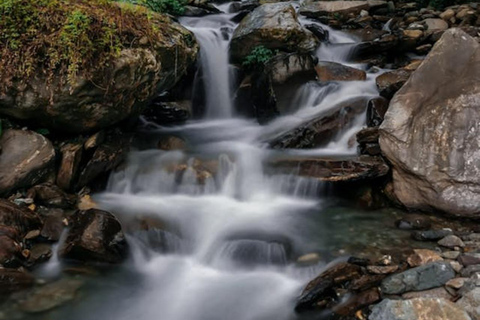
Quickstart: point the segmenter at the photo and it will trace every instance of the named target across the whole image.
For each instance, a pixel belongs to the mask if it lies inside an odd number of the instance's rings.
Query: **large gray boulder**
[[[425,60],[393,98],[380,129],[380,145],[383,153],[393,165],[393,178],[394,194],[406,207],[420,209],[434,209],[458,216],[474,217],[480,213],[480,139],[480,60],[479,43],[460,29],[450,29],[444,33]]]
[[[55,157],[55,151],[50,141],[43,136],[32,131],[17,130],[9,129],[4,132],[0,139],[0,195],[6,195],[20,188],[27,188],[44,179],[53,169]]]
[[[319,43],[316,37],[299,23],[295,10],[290,4],[282,3],[273,3],[271,4],[265,4],[257,8],[242,20],[233,35],[230,46],[230,52],[233,60],[239,62],[246,56],[256,47],[260,45],[270,49],[278,49],[287,52],[306,52],[313,51]]]

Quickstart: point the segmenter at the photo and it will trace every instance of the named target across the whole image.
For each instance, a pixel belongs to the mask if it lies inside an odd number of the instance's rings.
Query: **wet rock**
[[[371,289],[361,292],[352,296],[346,301],[339,304],[333,307],[332,311],[337,314],[343,316],[353,315],[355,311],[356,311],[362,308],[370,305],[380,300],[380,294],[377,288],[371,288]]]
[[[448,23],[441,19],[434,19],[430,18],[429,19],[425,19],[422,23],[426,26],[426,30],[428,31],[432,31],[445,30],[449,28]]]
[[[378,128],[374,127],[369,127],[371,128],[366,128],[361,130],[356,134],[356,138],[357,142],[361,144],[364,143],[374,143],[378,142],[379,132],[378,133]]]
[[[480,288],[476,288],[472,290],[463,295],[461,299],[457,301],[457,305],[465,310],[470,314],[473,319],[479,319],[480,317]]]
[[[170,136],[161,137],[157,144],[157,148],[163,150],[169,151],[170,150],[184,150],[186,146],[186,144],[184,140],[178,137],[170,135]]]
[[[8,129],[0,136],[0,195],[6,195],[20,188],[27,188],[45,179],[53,169],[55,154],[54,149],[50,141],[43,136],[32,131]]]
[[[437,261],[405,271],[401,273],[390,276],[382,281],[382,292],[386,294],[401,294],[410,291],[419,291],[433,288],[441,286],[451,279],[455,277],[455,272],[449,263],[441,261]]]
[[[50,241],[56,241],[60,240],[60,237],[65,227],[64,221],[65,217],[63,210],[49,210],[48,213],[44,214],[43,217],[44,222],[40,234],[45,240]]]
[[[14,269],[10,269],[0,268],[0,295],[4,295],[30,287],[34,284],[34,277],[30,274],[26,272],[20,271]]]
[[[83,153],[83,145],[80,143],[69,143],[61,147],[60,151],[61,155],[61,159],[60,166],[57,173],[57,178],[56,182],[59,187],[67,191],[72,189],[76,180],[78,176],[79,171]],[[91,149],[91,146],[96,144],[96,142],[89,139],[85,145]]]
[[[467,266],[480,264],[480,257],[477,257],[466,254],[464,254],[458,257],[458,262],[462,264],[463,266]]]
[[[449,235],[438,241],[438,243],[439,245],[447,248],[464,247],[465,245],[462,240],[458,237],[454,235]]]
[[[394,300],[386,299],[373,307],[372,312],[368,319],[371,320],[438,320],[440,319],[445,320],[449,319],[464,320],[471,320],[470,316],[463,310],[450,301],[444,299],[428,298],[415,298],[417,299],[403,300]]]
[[[465,283],[468,279],[469,278],[455,278],[450,280],[445,284],[448,288],[449,287],[459,290],[458,289],[462,288]]]
[[[68,195],[56,185],[49,183],[42,183],[44,184],[37,185],[27,191],[27,197],[34,199],[35,202],[43,205],[48,207],[59,208],[67,208],[71,207],[75,204],[75,200],[73,196]]]
[[[82,287],[83,282],[76,279],[61,279],[61,280],[51,283],[45,285],[35,289],[33,292],[28,295],[26,299],[19,304],[20,310],[29,313],[38,313],[50,310],[60,306],[74,299],[77,291]]]
[[[314,50],[318,44],[318,41],[311,32],[302,27],[297,18],[294,8],[290,4],[280,3],[275,4],[265,4],[257,8],[240,22],[233,35],[230,45],[230,53],[234,61],[240,61],[252,51],[257,46],[262,45],[270,49],[278,49],[287,52],[293,52],[306,53]]]
[[[314,34],[320,42],[327,42],[329,39],[329,31],[316,24],[308,24],[310,25],[305,25],[305,28]]]
[[[374,127],[378,126],[383,122],[384,116],[388,108],[388,100],[382,97],[378,97],[370,100],[367,105],[367,115],[366,113],[367,120],[366,122],[368,127]]]
[[[403,230],[422,230],[430,228],[431,224],[429,220],[426,217],[418,215],[412,215],[414,214],[410,215],[407,215],[400,219],[395,222],[396,227]]]
[[[436,252],[431,250],[425,249],[414,249],[414,254],[410,255],[407,259],[408,264],[412,267],[415,267],[427,264],[431,262],[443,260],[439,253]]]
[[[124,236],[120,222],[111,213],[95,209],[91,209],[86,211],[79,211],[71,217],[70,226],[65,242],[59,250],[59,256],[64,259],[70,259],[88,262],[120,263],[126,257],[127,251],[127,243]]]
[[[297,260],[297,264],[304,266],[308,265],[312,265],[317,264],[320,260],[321,258],[319,254],[317,253],[311,253],[309,254],[303,255],[298,258]]]
[[[205,16],[211,14],[216,14],[222,12],[213,6],[214,5],[207,6],[208,4],[203,5],[205,6],[200,7],[189,5],[184,6],[185,9],[182,15],[183,16],[196,17],[200,17]]]
[[[368,41],[362,42],[355,47],[354,53],[354,57],[361,57],[370,55],[375,54],[387,52],[397,47],[399,43],[399,39],[398,36],[391,34],[386,34],[372,41]]]
[[[38,243],[33,245],[30,249],[30,255],[28,259],[28,263],[29,265],[33,265],[44,262],[48,261],[51,257],[53,253],[51,247],[51,245],[44,243]]]
[[[363,291],[380,285],[381,281],[385,278],[385,275],[380,275],[376,274],[378,275],[363,275],[357,279],[353,279],[350,288],[355,291]]]
[[[370,262],[370,260],[366,258],[363,258],[352,256],[350,257],[349,257],[347,261],[348,263],[360,266],[367,266]]]
[[[366,73],[362,70],[357,69],[343,65],[338,63],[325,61],[320,61],[317,65],[316,69],[318,74],[318,79],[325,82],[330,81],[362,81],[366,80]]]
[[[409,78],[412,72],[402,69],[396,70],[384,73],[376,78],[376,84],[379,90],[380,95],[390,100],[394,95],[405,83]]]
[[[123,134],[118,132],[116,133],[111,133],[109,137],[107,137],[105,142],[100,145],[94,152],[92,156],[80,173],[77,185],[77,189],[87,185],[103,174],[107,173],[118,166],[126,157],[129,150],[132,137],[128,134]]]
[[[145,118],[147,120],[160,125],[170,125],[174,124],[183,123],[190,118],[192,113],[191,106],[190,102],[186,101],[170,102],[164,102],[160,100],[154,100],[146,110],[142,114]]]
[[[480,71],[479,62],[480,56],[479,43],[460,29],[449,29],[436,44],[422,64],[392,100],[384,122],[380,128],[380,143],[383,153],[392,162],[394,190],[396,197],[408,208],[436,209],[457,216],[476,216],[479,210],[478,203],[480,199],[479,165],[474,160],[479,149],[476,132],[480,128],[474,119],[478,118],[476,110],[480,88],[476,80]],[[466,147],[458,149],[459,140]],[[465,65],[465,68],[458,68],[458,65]],[[440,125],[443,130],[437,130]]]
[[[271,163],[272,167],[279,171],[291,172],[294,171],[299,175],[317,179],[323,181],[333,182],[350,181],[355,181],[367,179],[371,179],[383,176],[387,174],[389,169],[385,162],[380,157],[361,156],[357,158],[343,159],[311,158],[301,159],[279,160]]]
[[[355,16],[359,15],[362,10],[367,10],[370,8],[367,1],[318,1],[314,2],[308,3],[300,8],[299,13],[305,16],[312,18],[328,17],[330,18],[345,19],[351,16]]]
[[[85,150],[89,150],[97,148],[100,144],[102,144],[105,140],[106,135],[105,130],[102,130],[92,135],[84,142],[83,146]]]
[[[7,267],[17,267],[21,265],[22,257],[22,252],[23,248],[18,241],[5,234],[0,234],[0,265]]]
[[[425,298],[432,298],[450,300],[452,299],[452,295],[443,287],[438,287],[440,288],[436,288],[428,290],[413,292],[408,292],[402,295],[403,300],[404,299]]]
[[[390,274],[395,272],[398,270],[398,266],[396,265],[393,265],[389,266],[367,266],[366,268],[369,273],[374,274],[382,274],[380,275]]]
[[[411,235],[413,239],[420,241],[436,241],[441,239],[445,237],[454,233],[450,230],[445,230],[441,229],[443,230],[432,230],[418,231],[414,231]]]
[[[30,210],[26,208],[22,208],[15,204],[3,199],[0,199],[0,225],[5,226],[11,227],[17,231],[22,238],[26,234],[31,230],[38,230],[41,226],[41,221],[37,214]]]

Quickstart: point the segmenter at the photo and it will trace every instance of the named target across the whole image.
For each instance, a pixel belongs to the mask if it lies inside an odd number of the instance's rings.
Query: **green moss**
[[[143,7],[131,5],[122,5],[106,0],[0,0],[0,78],[1,84],[0,93],[5,92],[15,83],[18,87],[37,73],[47,74],[47,83],[58,81],[62,84],[74,84],[78,76],[94,81],[93,77],[98,71],[107,69],[122,50],[135,44],[139,46],[140,39],[143,46],[153,46],[156,42],[170,36],[159,27],[169,19],[154,13]]]
[[[244,58],[242,65],[246,70],[251,71],[257,70],[263,68],[267,62],[275,56],[276,52],[263,46],[257,46],[253,48],[249,55]]]
[[[174,15],[181,15],[185,12],[185,8],[186,0],[121,0],[119,1],[127,2],[139,5],[142,5],[157,13],[166,13]]]

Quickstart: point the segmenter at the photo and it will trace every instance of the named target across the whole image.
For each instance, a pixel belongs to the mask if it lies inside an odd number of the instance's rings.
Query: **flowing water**
[[[321,86],[306,83],[291,100],[297,109],[263,126],[250,119],[237,118],[233,109],[231,86],[234,80],[228,61],[228,44],[235,26],[231,19],[234,14],[220,14],[199,18],[182,18],[180,22],[194,32],[201,46],[201,81],[206,93],[205,117],[181,126],[164,128],[149,124],[149,130],[140,134],[137,150],[131,152],[125,168],[112,174],[106,191],[94,197],[100,207],[115,212],[127,227],[147,218],[154,226],[147,230],[134,229],[128,233],[131,254],[129,260],[120,267],[90,282],[80,298],[74,303],[49,313],[38,319],[125,320],[282,320],[296,319],[293,309],[295,299],[304,285],[330,261],[342,256],[348,246],[360,240],[352,236],[360,225],[368,225],[375,230],[371,235],[379,241],[390,240],[391,234],[384,233],[384,219],[340,206],[335,200],[325,196],[325,186],[316,180],[289,174],[267,174],[268,163],[286,152],[267,150],[264,142],[355,97],[373,97],[377,95],[373,74],[368,74],[367,81],[354,81]],[[354,155],[357,149],[350,139],[365,124],[363,113],[322,148],[307,151],[291,150],[288,154],[317,156],[326,155]],[[330,29],[330,44],[322,46],[317,53],[320,59],[347,63],[348,55],[356,39]],[[166,134],[183,137],[188,143],[185,151],[163,151],[155,148],[155,141]],[[318,262],[305,266],[295,263],[298,256],[316,251],[322,258]]]

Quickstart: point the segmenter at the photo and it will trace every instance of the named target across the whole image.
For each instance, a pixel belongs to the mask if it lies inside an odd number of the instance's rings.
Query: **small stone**
[[[411,214],[413,215],[407,215],[400,219],[395,222],[396,227],[403,230],[424,230],[430,228],[431,224],[429,220],[425,217],[419,215],[415,215]]]
[[[479,272],[480,272],[480,265],[471,265],[464,268],[463,269],[460,273],[462,277],[470,277],[475,274]]]
[[[392,257],[389,255],[384,255],[374,264],[384,266],[388,266],[392,264]]]
[[[480,264],[480,257],[476,257],[471,255],[464,254],[458,257],[458,262],[465,266]]]
[[[408,292],[402,295],[403,300],[404,299],[423,298],[436,298],[450,300],[452,297],[450,293],[443,287],[438,287],[440,288],[436,288],[428,290],[413,292]]]
[[[463,286],[468,279],[469,278],[458,277],[460,278],[455,278],[448,281],[445,285],[448,287],[450,287],[458,290],[459,289]]]
[[[414,249],[414,254],[410,255],[407,259],[407,263],[412,267],[416,267],[422,265],[432,262],[436,261],[443,260],[441,256],[436,252],[431,250],[425,249]]]
[[[452,9],[447,9],[447,10],[440,14],[440,18],[441,18],[446,21],[448,21],[454,17],[455,15],[455,11]]]
[[[450,230],[443,229],[441,230],[434,230],[418,231],[414,231],[411,235],[413,239],[420,241],[433,241],[441,239],[454,233]]]
[[[458,261],[451,261],[449,262],[452,267],[457,273],[461,271],[463,267]]]
[[[447,251],[442,253],[442,257],[446,259],[456,260],[460,254],[460,252],[456,251]]]
[[[40,235],[40,230],[31,230],[33,231],[29,231],[25,236],[24,239],[26,240],[30,240],[36,238]]]
[[[464,247],[465,245],[463,241],[457,236],[453,235],[449,235],[445,237],[437,242],[440,246],[447,247],[447,248]]]
[[[367,270],[369,273],[376,274],[389,274],[393,273],[398,270],[398,266],[396,265],[393,265],[389,266],[367,266]]]
[[[301,256],[297,259],[297,263],[301,265],[312,265],[317,264],[320,260],[321,259],[319,254],[317,253],[309,253],[311,254],[306,254]]]

